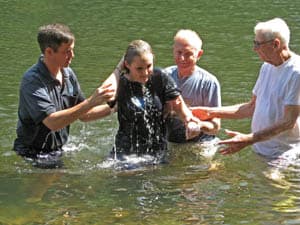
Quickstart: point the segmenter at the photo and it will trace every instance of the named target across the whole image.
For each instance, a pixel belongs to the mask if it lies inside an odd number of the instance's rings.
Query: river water
[[[112,169],[110,162],[105,160],[113,144],[117,128],[116,114],[99,121],[87,123],[75,122],[71,128],[71,135],[64,157],[64,167],[60,169],[44,170],[33,167],[11,151],[16,129],[19,84],[21,76],[27,68],[36,62],[40,53],[36,40],[36,34],[39,26],[47,23],[60,22],[68,24],[76,35],[75,58],[71,65],[77,74],[86,97],[105,79],[115,66],[130,41],[136,39],[144,39],[152,45],[155,55],[155,64],[159,67],[165,67],[173,64],[172,53],[172,37],[179,28],[195,29],[203,39],[204,54],[198,64],[216,75],[221,84],[223,106],[249,100],[261,63],[252,49],[253,29],[257,21],[280,17],[286,20],[291,29],[291,50],[300,53],[300,2],[292,0],[281,1],[275,0],[237,0],[219,1],[191,0],[187,1],[171,0],[160,1],[122,0],[67,1],[63,0],[40,1],[36,0],[0,0],[1,13],[0,28],[0,94],[0,224],[156,224],[160,225],[195,224],[259,224],[268,225],[285,224],[289,225],[300,224],[300,162],[283,169],[270,166],[266,161],[253,153],[250,147],[232,156],[211,155],[215,145],[207,146],[208,151],[201,145],[170,145],[169,164],[142,167],[132,170],[124,170]],[[223,120],[222,127],[249,133],[250,120]],[[226,136],[221,132],[219,136],[222,140]]]

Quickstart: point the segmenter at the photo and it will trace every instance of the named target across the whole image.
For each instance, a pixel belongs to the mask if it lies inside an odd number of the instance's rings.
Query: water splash
[[[165,131],[163,119],[162,120],[163,108],[160,99],[153,92],[151,85],[151,82],[145,85],[135,82],[129,82],[128,87],[128,99],[124,105],[120,103],[118,113],[120,126],[115,143],[115,151],[119,154],[133,154],[141,155],[145,154],[154,155],[158,152],[166,150]]]
[[[215,155],[220,148],[220,144],[219,146],[218,143],[220,140],[220,139],[216,137],[213,139],[209,138],[208,140],[204,140],[200,143],[199,144],[201,147],[201,152],[199,154],[205,158],[210,160],[214,158]]]
[[[162,163],[162,161],[160,158],[150,155],[146,154],[142,156],[137,156],[136,154],[132,154],[130,155],[123,155],[122,158],[118,157],[113,158],[109,158],[100,163],[95,166],[98,168],[104,169],[123,170],[133,170],[142,169],[148,166],[153,166]]]

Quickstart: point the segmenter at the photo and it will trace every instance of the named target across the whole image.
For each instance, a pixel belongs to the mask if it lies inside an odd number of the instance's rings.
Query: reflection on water
[[[300,168],[299,164],[291,165],[287,168],[270,167],[265,161],[249,150],[244,156],[223,157],[217,153],[212,157],[203,157],[201,147],[193,145],[170,145],[170,160],[168,164],[148,165],[129,170],[117,170],[111,165],[118,166],[118,162],[105,161],[105,157],[93,155],[99,157],[94,161],[86,162],[86,155],[80,153],[88,150],[89,146],[85,149],[77,152],[70,152],[65,160],[67,167],[62,169],[46,170],[32,168],[27,164],[20,161],[18,165],[19,169],[18,175],[12,171],[1,175],[1,179],[7,182],[0,187],[1,204],[0,209],[0,221],[5,224],[29,224],[33,222],[39,224],[98,223],[101,218],[101,224],[137,224],[133,221],[141,221],[145,224],[236,224],[236,220],[244,224],[259,224],[258,221],[263,221],[267,224],[297,224],[299,217]],[[128,157],[128,162],[142,164],[153,158]],[[76,160],[76,166],[68,161]],[[14,158],[13,154],[7,158]]]
[[[280,214],[284,214],[286,219],[283,224],[300,224],[300,194],[300,160],[299,158],[292,161],[281,163],[283,162],[271,162],[272,166],[265,171],[264,172],[267,178],[269,178],[271,182],[271,185],[275,187],[283,190],[283,192],[279,197],[278,201],[274,203],[272,209]]]
[[[0,222],[6,224],[77,224],[137,224],[133,221],[143,221],[143,224],[258,224],[262,221],[266,224],[299,224],[299,217],[300,201],[299,197],[300,187],[300,165],[298,160],[286,167],[277,167],[273,164],[269,165],[265,159],[261,158],[252,152],[251,148],[246,149],[244,153],[226,157],[219,155],[214,142],[202,144],[170,144],[169,160],[167,164],[152,164],[153,158],[148,156],[142,157],[127,157],[124,162],[106,160],[111,148],[111,142],[97,152],[94,145],[87,142],[81,145],[80,138],[88,140],[92,136],[96,135],[100,131],[84,124],[76,124],[82,130],[89,130],[84,137],[72,135],[63,157],[64,167],[60,169],[49,170],[39,169],[32,167],[18,158],[13,153],[5,156],[7,162],[14,166],[2,167],[1,180],[5,180],[0,189]],[[137,166],[126,171],[126,164]],[[109,119],[100,123],[111,123]]]

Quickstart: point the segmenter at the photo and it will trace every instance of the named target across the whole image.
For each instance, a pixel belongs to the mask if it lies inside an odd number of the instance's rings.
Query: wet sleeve
[[[169,76],[165,73],[162,72],[162,80],[164,91],[164,96],[166,101],[172,100],[179,96],[180,95],[180,91],[177,86],[174,80]]]

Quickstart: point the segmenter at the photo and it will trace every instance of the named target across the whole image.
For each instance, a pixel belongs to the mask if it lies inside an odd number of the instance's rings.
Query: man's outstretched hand
[[[224,140],[221,141],[217,144],[222,145],[226,145],[224,146],[226,147],[221,150],[220,149],[220,153],[224,155],[231,154],[235,153],[252,144],[253,144],[253,134],[244,134],[239,132],[227,130],[225,130],[226,134],[231,137],[231,138]]]

